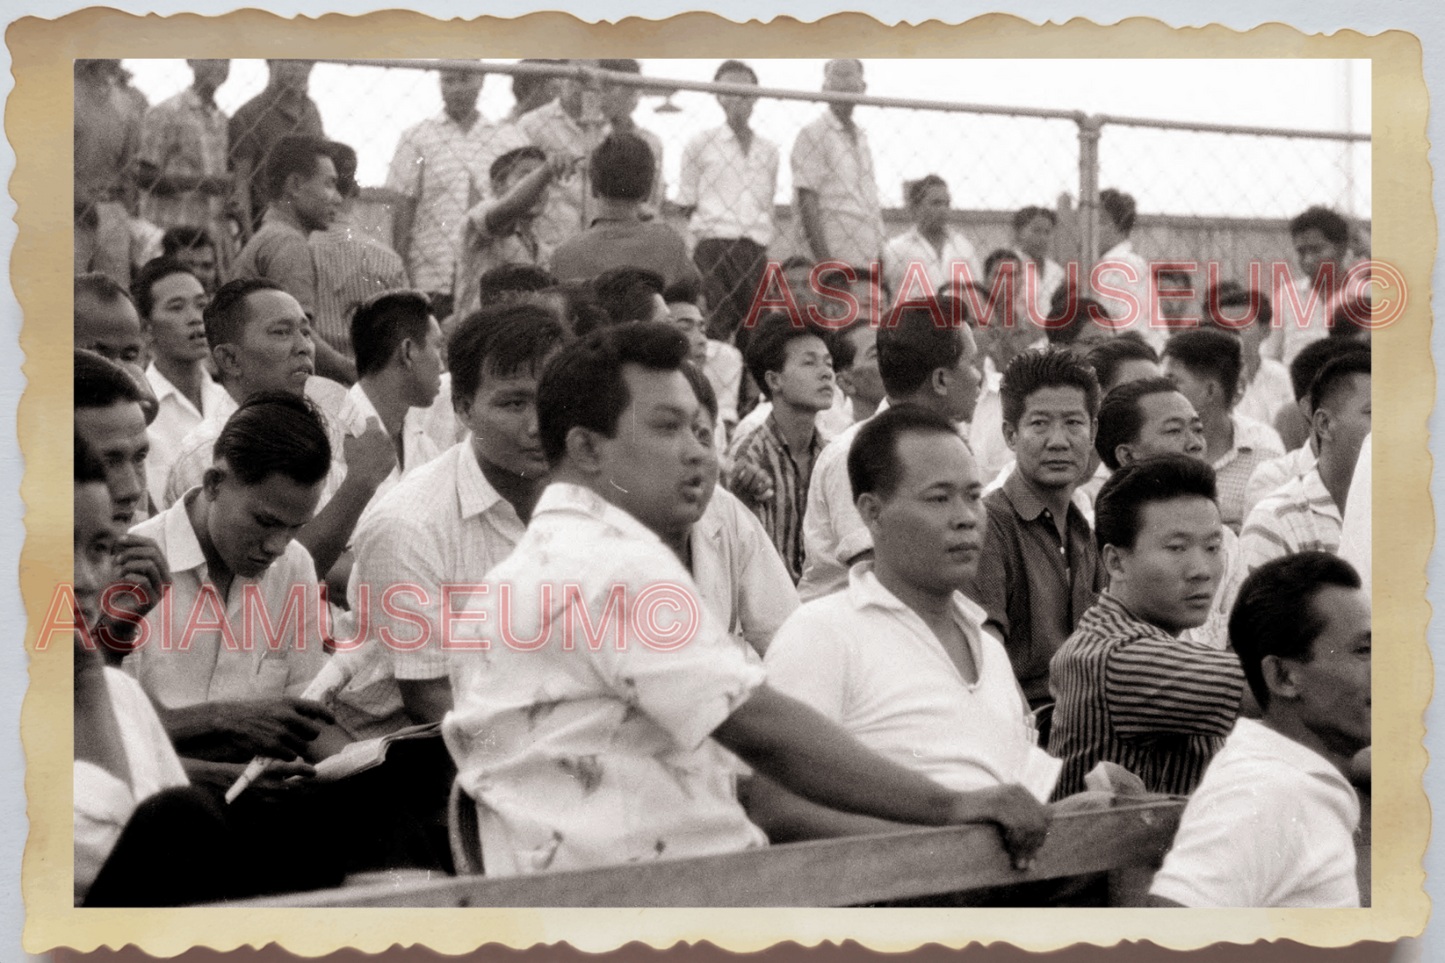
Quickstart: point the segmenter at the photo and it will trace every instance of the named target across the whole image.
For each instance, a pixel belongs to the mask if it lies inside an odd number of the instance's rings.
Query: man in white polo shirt
[[[1354,756],[1371,743],[1370,601],[1350,564],[1328,553],[1306,552],[1271,561],[1254,572],[1244,583],[1230,625],[1232,643],[1264,715],[1259,721],[1241,718],[1186,806],[1173,846],[1151,887],[1151,905],[1201,907],[1356,907],[1361,904],[1353,837],[1360,817],[1360,801],[1345,775]]]
[[[978,565],[987,519],[975,460],[952,424],[942,415],[916,405],[899,405],[875,416],[858,432],[848,454],[848,470],[860,514],[873,539],[874,559],[853,565],[846,590],[808,603],[783,624],[765,658],[770,683],[836,722],[866,746],[959,792],[1021,786],[1041,802],[1048,800],[1063,764],[1037,746],[1031,718],[1003,645],[980,629],[987,613],[956,588]],[[805,802],[760,776],[749,793],[750,815],[777,841],[886,831],[888,824]]]

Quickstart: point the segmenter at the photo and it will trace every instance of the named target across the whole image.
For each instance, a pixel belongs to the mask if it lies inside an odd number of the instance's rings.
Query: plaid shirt
[[[1272,559],[1307,551],[1339,552],[1343,522],[1341,514],[1323,483],[1317,464],[1306,473],[1293,479],[1260,502],[1250,515],[1240,540],[1245,563],[1249,572]]]
[[[770,502],[750,505],[780,554],[795,586],[801,577],[804,556],[803,541],[803,514],[808,502],[810,475],[802,473],[774,417],[770,415],[762,427],[751,435],[738,450],[734,458],[735,469],[745,464],[752,465],[773,481],[774,495]],[[810,443],[807,462],[814,465],[825,444],[815,428]]]
[[[1285,454],[1284,447],[1277,433],[1270,427],[1235,413],[1232,417],[1234,432],[1234,447],[1211,464],[1215,472],[1219,506],[1223,522],[1238,534],[1244,519],[1245,496],[1250,478],[1260,464]]]
[[[1243,671],[1234,652],[1189,643],[1133,616],[1123,604],[1106,592],[1081,618],[1078,627],[1052,659],[1050,689],[1056,701],[1049,747],[1050,753],[1065,760],[1055,799],[1084,790],[1084,775],[1101,759],[1119,764],[1140,777],[1150,792],[1185,794],[1192,792],[1236,721],[1244,685]]]

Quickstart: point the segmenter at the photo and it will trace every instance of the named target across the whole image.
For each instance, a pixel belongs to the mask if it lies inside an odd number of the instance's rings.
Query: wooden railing
[[[1099,872],[1111,874],[1111,904],[1141,899],[1150,874],[1169,848],[1185,804],[1169,797],[1146,797],[1110,809],[1057,815],[1030,871],[1014,870],[993,825],[974,825],[789,844],[725,855],[507,878],[472,876],[376,884],[258,899],[229,906],[342,907],[643,907],[846,906],[979,889]]]

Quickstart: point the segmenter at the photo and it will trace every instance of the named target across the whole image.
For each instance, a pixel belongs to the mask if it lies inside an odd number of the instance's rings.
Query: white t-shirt
[[[865,746],[956,791],[970,791],[1011,783],[1022,784],[1043,803],[1052,792],[1063,763],[1037,746],[1026,706],[1004,647],[980,628],[987,615],[981,607],[955,591],[953,617],[967,638],[978,680],[968,684],[924,620],[879,582],[869,561],[852,566],[847,589],[805,604],[780,628],[764,660],[770,684],[838,723]]]
[[[1340,771],[1318,753],[1254,720],[1240,719],[1189,801],[1171,849],[1151,886],[1151,893],[1189,907],[1358,907],[1360,903],[1353,835],[1361,817],[1358,796]]]

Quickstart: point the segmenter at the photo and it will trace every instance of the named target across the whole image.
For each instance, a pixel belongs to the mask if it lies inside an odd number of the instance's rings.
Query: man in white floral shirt
[[[680,369],[689,347],[681,334],[663,324],[637,323],[603,329],[567,347],[548,365],[538,388],[540,435],[553,474],[520,544],[486,579],[487,591],[467,615],[483,618],[481,638],[468,649],[452,646],[451,675],[455,707],[442,724],[463,788],[477,804],[486,872],[501,876],[737,851],[767,843],[734,797],[732,767],[717,743],[795,793],[839,809],[915,823],[997,822],[1017,865],[1026,865],[1044,837],[1048,819],[1042,805],[1016,786],[958,794],[869,751],[814,711],[766,686],[762,668],[750,662],[699,601],[693,579],[657,534],[696,511],[706,493],[705,446],[693,428],[700,402]]]

